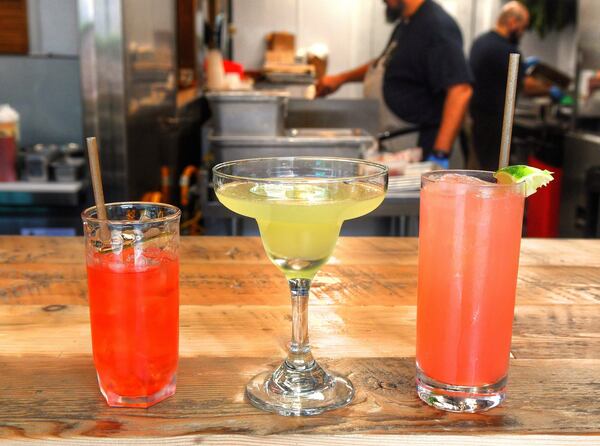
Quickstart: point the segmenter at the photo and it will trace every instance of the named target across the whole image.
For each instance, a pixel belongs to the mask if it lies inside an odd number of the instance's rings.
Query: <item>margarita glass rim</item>
[[[224,179],[245,181],[257,183],[303,183],[307,182],[314,183],[334,183],[375,179],[384,176],[388,173],[389,168],[382,164],[370,161],[360,159],[339,157],[299,156],[290,156],[288,157],[271,157],[251,158],[222,162],[213,167],[213,175],[217,176]],[[363,165],[378,169],[378,171],[369,174],[352,176],[328,177],[308,177],[304,176],[292,177],[252,177],[240,175],[233,175],[219,171],[224,168],[238,164],[253,162],[268,161],[286,161],[284,160],[325,161],[342,162],[357,165]]]

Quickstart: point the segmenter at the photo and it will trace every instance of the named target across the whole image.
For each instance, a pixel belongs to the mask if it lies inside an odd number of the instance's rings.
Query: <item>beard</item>
[[[401,0],[398,5],[398,6],[393,7],[388,4],[386,6],[385,14],[387,23],[395,23],[402,15],[402,13],[404,8],[404,4]]]

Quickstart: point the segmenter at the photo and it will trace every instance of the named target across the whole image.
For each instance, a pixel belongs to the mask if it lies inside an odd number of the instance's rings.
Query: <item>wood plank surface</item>
[[[180,357],[193,357],[198,355],[222,357],[283,357],[290,337],[290,305],[274,306],[216,305],[212,306],[184,305],[180,309]],[[323,306],[309,306],[310,336],[315,355],[333,358],[402,357],[415,355],[415,332],[416,310],[414,306],[385,306],[371,305],[362,307],[341,305]],[[550,305],[546,306],[517,306],[513,333],[512,352],[516,359],[600,359],[600,332],[598,312],[585,305]],[[0,306],[0,355],[45,355],[55,357],[65,357],[91,354],[88,307],[75,305],[21,306]]]
[[[271,264],[245,266],[241,269],[234,264],[190,264],[182,263],[180,277],[180,298],[182,304],[213,305],[229,304],[262,305],[268,304],[285,305],[289,303],[288,288],[281,273]],[[397,265],[343,265],[326,265],[316,277],[312,287],[312,305],[330,304],[365,305],[376,295],[379,305],[416,305],[417,266]],[[84,266],[80,264],[65,264],[43,265],[35,263],[20,263],[16,264],[0,264],[0,304],[42,304],[54,303],[87,305],[87,286]],[[600,301],[600,268],[586,267],[524,266],[520,268],[517,295],[517,304],[588,304],[597,305]]]
[[[258,238],[183,237],[181,245],[181,282],[180,295],[182,304],[214,305],[229,304],[260,305],[287,305],[289,301],[287,286],[281,274],[268,260]],[[417,243],[415,239],[371,238],[341,238],[333,257],[317,276],[312,287],[312,305],[328,304],[367,305],[377,295],[377,305],[414,305],[416,301],[417,271]],[[83,244],[80,238],[61,239],[58,247],[56,238],[0,237],[0,304],[87,304]],[[600,242],[590,240],[561,240],[554,243],[543,240],[524,239],[523,244],[517,296],[519,305],[556,303],[561,304],[600,304]],[[581,250],[579,255],[572,245]]]
[[[500,408],[483,414],[452,414],[436,410],[421,403],[414,390],[414,358],[391,358],[323,360],[323,364],[350,377],[357,389],[356,399],[349,407],[314,417],[282,417],[262,412],[243,401],[244,384],[255,374],[277,362],[270,358],[227,358],[201,357],[181,359],[176,396],[146,410],[132,409],[111,409],[106,406],[98,390],[93,365],[87,357],[58,360],[29,356],[25,358],[0,358],[3,379],[0,383],[0,435],[35,438],[58,437],[147,437],[193,435],[238,434],[266,435],[307,434],[390,434],[403,435],[423,433],[499,434],[597,434],[600,420],[600,410],[596,402],[590,401],[590,395],[599,393],[600,360],[512,360],[508,399]]]
[[[359,264],[394,264],[417,265],[418,240],[414,238],[364,237],[345,237],[338,241],[333,257],[328,263]],[[40,263],[44,264],[67,263],[82,264],[84,248],[82,238],[26,237],[0,236],[0,263]],[[181,237],[181,259],[186,263],[204,263],[208,262],[229,263],[270,263],[263,251],[260,239],[255,237]],[[600,267],[600,241],[584,239],[527,239],[522,240],[520,265],[557,266],[575,267],[577,266]]]
[[[319,273],[313,285],[309,313],[311,341],[316,357],[336,370],[349,375],[359,391],[351,407],[311,418],[286,418],[260,412],[243,400],[244,383],[254,374],[276,364],[283,357],[290,334],[290,307],[286,281],[267,259],[258,238],[182,238],[181,251],[180,368],[176,396],[147,410],[108,408],[99,394],[91,354],[86,278],[82,238],[0,237],[0,437],[15,442],[52,442],[59,439],[72,444],[219,444],[244,445],[297,444],[332,445],[441,444],[600,444],[600,240],[523,240],[519,275],[508,399],[501,407],[479,416],[442,413],[419,402],[414,390],[415,327],[418,248],[416,239],[382,238],[341,238],[329,264]]]

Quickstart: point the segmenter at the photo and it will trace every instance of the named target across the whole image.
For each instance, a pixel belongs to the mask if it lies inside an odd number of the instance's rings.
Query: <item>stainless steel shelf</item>
[[[29,205],[46,206],[76,206],[81,202],[81,198],[84,188],[87,183],[83,181],[67,182],[69,183],[47,182],[43,183],[25,182],[0,182],[0,205],[6,205],[25,206]]]

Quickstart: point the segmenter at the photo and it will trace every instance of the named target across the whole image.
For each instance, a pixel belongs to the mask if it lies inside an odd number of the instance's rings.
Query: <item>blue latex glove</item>
[[[437,156],[434,154],[430,154],[426,160],[434,163],[444,169],[448,169],[449,167],[449,158],[447,157]]]
[[[560,100],[564,97],[564,93],[558,86],[554,85],[549,89],[549,94],[552,100],[556,102],[560,102]]]
[[[523,63],[524,69],[526,70],[540,63],[540,58],[536,56],[530,56],[525,59]]]

